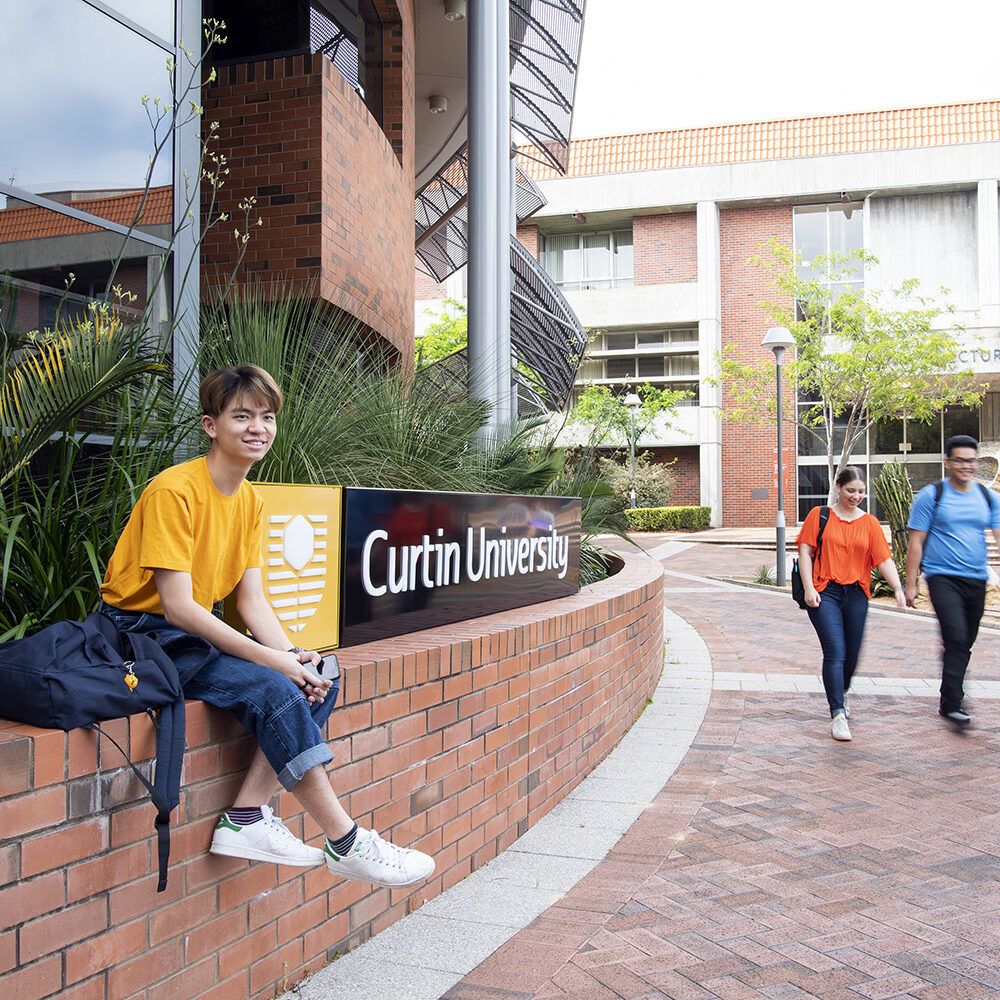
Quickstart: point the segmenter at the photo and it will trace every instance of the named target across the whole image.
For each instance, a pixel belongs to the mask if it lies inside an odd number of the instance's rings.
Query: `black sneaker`
[[[963,710],[957,709],[946,713],[943,709],[939,709],[939,714],[945,718],[957,727],[962,728],[969,726],[972,722],[970,715]]]

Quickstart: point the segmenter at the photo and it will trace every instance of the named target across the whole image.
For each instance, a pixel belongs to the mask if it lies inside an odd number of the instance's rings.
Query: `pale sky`
[[[952,0],[930,3],[925,0],[842,0],[835,4],[811,0],[763,0],[757,4],[719,0],[588,0],[573,125],[573,138],[745,121],[913,106],[1000,97],[1000,60],[996,57],[1000,6],[983,0]]]

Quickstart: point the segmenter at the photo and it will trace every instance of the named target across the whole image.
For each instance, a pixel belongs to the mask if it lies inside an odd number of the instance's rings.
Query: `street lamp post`
[[[783,479],[782,372],[782,362],[785,351],[795,345],[795,340],[787,328],[775,327],[768,330],[761,344],[774,352],[776,369],[777,418],[777,508],[775,521],[776,543],[776,582],[779,587],[784,587],[786,583],[786,551]]]
[[[637,505],[636,481],[635,477],[636,413],[642,404],[640,397],[634,392],[629,392],[622,401],[623,405],[629,410],[630,418],[630,434],[629,438],[630,448],[630,465],[631,469],[630,480],[630,508],[635,509]]]

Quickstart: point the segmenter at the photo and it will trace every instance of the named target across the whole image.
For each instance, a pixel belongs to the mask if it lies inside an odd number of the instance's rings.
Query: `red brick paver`
[[[674,776],[604,861],[563,898],[447,993],[448,1000],[669,998],[819,997],[835,1000],[911,997],[927,1000],[1000,996],[1000,701],[976,703],[976,730],[960,735],[939,724],[932,699],[908,697],[866,697],[852,721],[853,743],[837,745],[829,738],[822,695],[716,691],[696,741]],[[774,597],[749,591],[744,594],[677,593],[667,603],[701,632],[713,654],[732,657],[722,669],[746,670],[765,644],[780,651],[779,671],[792,673],[798,646],[814,654],[815,639],[804,615]],[[916,653],[934,669],[936,633],[905,616],[873,618],[887,675],[917,675]],[[995,636],[978,649],[979,676],[996,676]]]

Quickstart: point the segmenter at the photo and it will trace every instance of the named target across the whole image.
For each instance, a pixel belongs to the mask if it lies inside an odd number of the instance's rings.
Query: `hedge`
[[[653,531],[696,530],[710,528],[710,506],[677,506],[666,507],[625,509],[625,514],[631,531]]]

